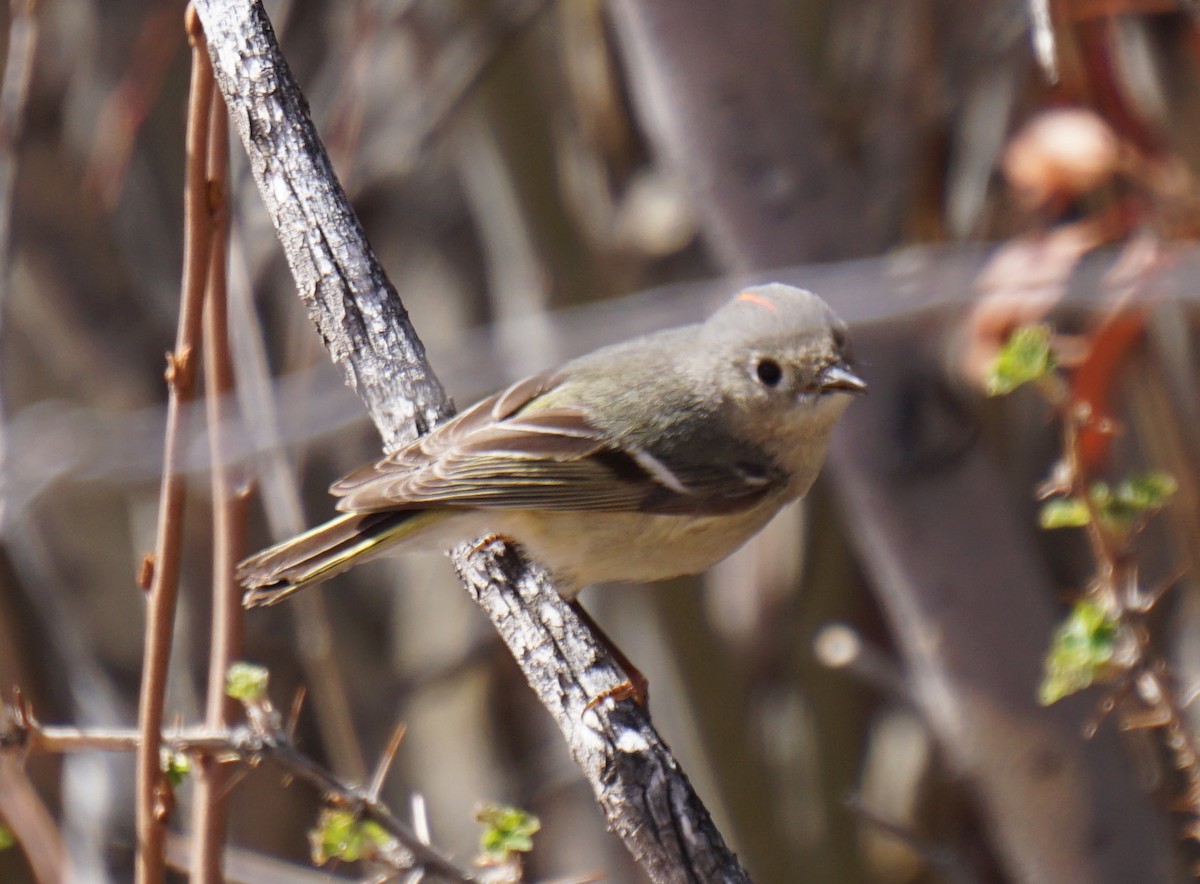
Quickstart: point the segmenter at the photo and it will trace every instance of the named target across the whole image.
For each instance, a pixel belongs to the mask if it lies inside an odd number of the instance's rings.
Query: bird
[[[342,515],[247,558],[236,568],[246,607],[267,606],[386,552],[441,550],[486,535],[512,539],[549,572],[562,596],[571,602],[586,585],[656,581],[700,572],[729,555],[763,527],[782,507],[807,493],[822,467],[838,417],[867,386],[851,368],[846,327],[818,295],[789,285],[772,283],[746,288],[701,323],[661,331],[609,346],[519,381],[481,401],[406,446],[347,475],[330,486]]]

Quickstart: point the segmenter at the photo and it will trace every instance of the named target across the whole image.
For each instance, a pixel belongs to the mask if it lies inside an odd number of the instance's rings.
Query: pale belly
[[[780,508],[772,502],[736,515],[699,517],[618,513],[574,513],[570,512],[506,513],[496,532],[513,538],[525,547],[533,559],[545,565],[564,585],[559,588],[570,598],[586,585],[604,582],[651,582],[702,571],[732,553],[769,521]]]

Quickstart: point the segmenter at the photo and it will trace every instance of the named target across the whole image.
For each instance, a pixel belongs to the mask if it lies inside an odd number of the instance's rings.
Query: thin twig
[[[180,409],[194,398],[205,282],[210,255],[211,229],[206,178],[206,160],[213,80],[204,42],[197,29],[188,28],[192,39],[192,83],[189,98],[186,185],[184,203],[185,225],[184,262],[180,316],[175,349],[167,358],[168,409],[153,578],[148,600],[142,681],[139,702],[139,727],[143,736],[137,754],[137,881],[146,884],[162,881],[165,871],[165,819],[171,797],[161,769],[159,738],[162,728],[179,577],[186,484],[185,477],[179,469],[184,443],[180,430]]]
[[[1120,725],[1124,730],[1147,729],[1161,732],[1163,745],[1185,781],[1180,809],[1191,817],[1183,828],[1184,837],[1194,839],[1200,832],[1200,744],[1184,713],[1187,704],[1180,698],[1167,661],[1153,649],[1146,617],[1163,591],[1142,592],[1134,542],[1151,514],[1145,512],[1126,525],[1111,522],[1096,498],[1084,448],[1084,433],[1100,421],[1091,404],[1075,395],[1061,374],[1053,373],[1041,379],[1037,387],[1055,411],[1061,426],[1062,456],[1038,496],[1061,495],[1081,502],[1087,513],[1085,531],[1095,568],[1086,595],[1099,601],[1124,638],[1120,657],[1113,662],[1124,670],[1102,703],[1101,714],[1120,711]],[[1088,359],[1095,358],[1103,337],[1095,334]],[[1135,701],[1141,708],[1130,708]]]
[[[212,95],[207,177],[215,227],[211,244],[204,313],[204,364],[208,430],[212,463],[213,533],[212,641],[210,645],[205,723],[214,730],[228,726],[237,706],[225,693],[225,673],[241,653],[243,620],[239,588],[233,572],[244,547],[246,496],[240,492],[240,470],[228,464],[227,437],[235,379],[229,343],[226,270],[229,233],[228,183],[228,116],[220,94]],[[223,879],[222,866],[227,815],[227,770],[212,756],[202,756],[197,760],[193,812],[194,837],[192,843],[191,881],[217,884]]]
[[[388,773],[403,740],[407,729],[406,723],[400,722],[394,729],[388,744],[377,765],[370,784],[367,790],[367,795],[375,801],[379,798]]]
[[[53,817],[30,781],[19,759],[12,757],[0,757],[0,821],[7,825],[20,845],[38,884],[56,884],[72,877],[62,837]]]
[[[95,197],[105,211],[112,211],[116,206],[126,183],[131,162],[142,126],[158,104],[158,99],[178,50],[177,32],[178,10],[175,4],[150,4],[127,56],[128,62],[121,80],[109,93],[97,117],[98,122],[84,174],[82,191]]]
[[[11,0],[7,52],[0,88],[0,251],[0,270],[7,276],[7,252],[12,214],[12,198],[16,167],[16,151],[23,129],[25,108],[27,104],[38,40],[37,22],[34,14],[36,6],[35,0]]]
[[[917,854],[931,867],[941,873],[943,879],[954,884],[979,884],[981,877],[968,869],[963,858],[953,851],[919,836],[909,827],[880,815],[867,805],[861,795],[853,794],[846,799],[846,805],[866,823],[901,842]]]
[[[9,290],[10,253],[10,233],[13,210],[12,203],[17,164],[17,147],[23,127],[24,115],[36,52],[38,31],[34,14],[35,0],[12,0],[6,57],[0,89],[0,312],[4,307],[3,293]],[[3,396],[0,394],[0,468],[5,463],[6,435],[3,426]],[[0,495],[0,529],[6,522],[6,495]],[[0,332],[3,328],[3,316],[0,314]]]
[[[475,880],[471,873],[455,864],[426,843],[385,804],[360,787],[349,784],[296,748],[276,715],[268,710],[263,714],[248,715],[253,726],[222,729],[192,728],[165,731],[154,736],[154,746],[193,756],[209,756],[254,766],[269,757],[282,767],[289,776],[312,785],[331,802],[348,808],[377,823],[411,853],[415,862],[431,873],[456,882],[470,882]],[[0,752],[37,751],[56,754],[93,751],[137,752],[143,744],[141,729],[86,729],[75,727],[44,726],[27,719],[0,731]]]
[[[3,293],[9,291],[10,261],[10,234],[13,211],[13,194],[17,165],[17,148],[23,127],[38,39],[34,0],[11,0],[6,61],[0,86],[0,314],[5,307]],[[54,819],[16,759],[0,759],[0,820],[5,821],[20,844],[34,876],[40,884],[46,884],[65,879],[67,861],[61,834]],[[3,398],[0,394],[0,474],[5,466],[6,441]],[[0,528],[6,523],[6,496],[0,493]],[[0,331],[4,324],[0,315]]]

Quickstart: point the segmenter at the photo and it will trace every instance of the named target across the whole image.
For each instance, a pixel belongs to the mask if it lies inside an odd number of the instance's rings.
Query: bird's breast
[[[535,560],[545,565],[563,584],[564,594],[572,596],[588,584],[608,582],[650,582],[701,572],[735,551],[779,510],[779,502],[768,501],[746,512],[715,516],[657,515],[639,513],[515,512],[507,515],[502,532],[521,543]]]

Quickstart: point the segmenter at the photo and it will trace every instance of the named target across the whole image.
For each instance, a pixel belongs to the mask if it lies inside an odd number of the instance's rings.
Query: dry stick
[[[214,94],[210,109],[210,136],[208,156],[208,185],[214,213],[214,234],[211,244],[204,313],[204,359],[207,418],[212,466],[213,527],[213,573],[212,638],[210,647],[206,707],[206,725],[216,731],[229,725],[238,705],[225,694],[225,673],[241,652],[243,627],[240,591],[233,572],[243,551],[246,496],[240,493],[238,471],[227,462],[227,434],[235,379],[229,342],[226,269],[229,237],[228,176],[228,116],[219,94]],[[222,863],[227,816],[226,774],[221,762],[212,755],[200,755],[197,762],[193,810],[194,837],[192,841],[191,881],[216,883],[222,880]]]
[[[13,0],[11,4],[7,51],[0,88],[0,266],[7,275],[9,235],[12,217],[12,194],[16,168],[16,148],[23,129],[25,108],[27,103],[38,39],[37,21],[34,15],[35,0]]]
[[[207,755],[235,759],[253,767],[265,757],[271,757],[292,777],[310,784],[336,804],[351,808],[377,823],[411,853],[417,863],[429,873],[454,882],[470,882],[476,880],[469,871],[459,867],[425,842],[384,804],[367,790],[346,784],[334,774],[296,749],[289,735],[269,709],[249,716],[257,727],[240,727],[215,731],[207,728],[189,728],[156,735],[155,745],[192,756]],[[105,751],[119,752],[138,751],[143,743],[142,731],[129,729],[84,729],[76,727],[45,726],[25,719],[14,727],[0,728],[0,753],[22,750],[58,753]]]
[[[14,0],[11,5],[6,58],[0,88],[0,312],[10,275],[9,254],[13,191],[17,166],[16,150],[22,130],[36,50],[38,32],[33,0]],[[0,758],[0,822],[6,822],[22,849],[36,880],[41,884],[62,880],[67,872],[62,836],[53,818],[18,760]],[[4,465],[6,445],[3,398],[0,394],[0,471]],[[0,527],[6,521],[5,501],[0,494]],[[0,315],[0,330],[4,321]]]
[[[189,27],[192,49],[192,79],[188,110],[186,183],[184,200],[185,234],[181,310],[175,349],[167,358],[168,406],[153,578],[148,601],[142,682],[139,703],[139,728],[142,735],[137,754],[137,881],[144,884],[162,881],[165,871],[165,813],[169,797],[160,762],[160,744],[180,567],[186,478],[181,470],[184,444],[180,428],[180,412],[194,397],[205,281],[210,254],[211,229],[206,178],[206,157],[213,82],[202,36]]]
[[[0,757],[0,824],[5,824],[21,847],[37,884],[52,884],[72,878],[74,873],[70,868],[62,836],[53,817],[28,777],[21,760],[15,757]]]
[[[448,417],[453,411],[397,296],[370,248],[360,224],[338,182],[260,4],[249,0],[194,0],[204,26],[217,79],[249,155],[251,169],[280,238],[300,293],[332,354],[358,392],[391,451]],[[606,702],[589,710],[589,700],[617,689],[626,680],[616,663],[549,583],[544,573],[498,543],[479,548],[464,546],[454,553],[455,563],[477,602],[486,610],[541,701],[555,719],[614,830],[653,881],[749,880],[643,710],[628,702]]]
[[[119,83],[111,89],[99,112],[82,184],[83,192],[97,200],[106,215],[113,213],[129,178],[129,171],[143,126],[155,108],[179,48],[177,40],[178,10],[175,3],[146,4],[146,12],[127,55],[124,72]]]
[[[1186,782],[1178,809],[1191,817],[1181,830],[1184,838],[1195,839],[1200,832],[1200,746],[1169,674],[1169,664],[1154,652],[1148,637],[1151,631],[1144,623],[1145,611],[1131,605],[1128,587],[1137,586],[1137,566],[1131,545],[1134,529],[1121,539],[1106,527],[1101,510],[1091,492],[1092,482],[1083,457],[1081,432],[1089,421],[1094,420],[1089,406],[1073,401],[1064,381],[1055,375],[1040,384],[1042,393],[1058,412],[1062,427],[1063,465],[1065,473],[1060,490],[1066,495],[1082,501],[1089,517],[1085,529],[1092,555],[1099,567],[1093,583],[1109,611],[1131,625],[1138,636],[1135,660],[1127,673],[1136,697],[1150,711],[1145,729],[1161,729],[1163,744],[1172,757],[1174,765]],[[1127,714],[1121,728],[1134,731],[1144,727]]]

